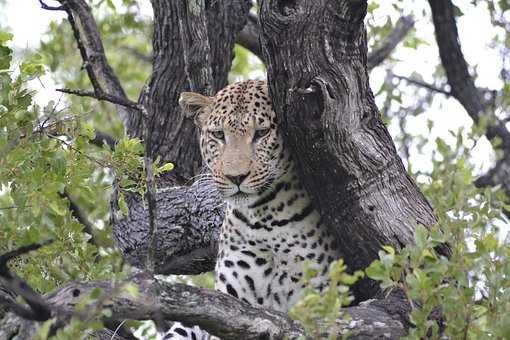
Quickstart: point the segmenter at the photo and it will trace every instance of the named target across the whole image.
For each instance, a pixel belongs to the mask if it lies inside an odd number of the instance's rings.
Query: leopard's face
[[[281,177],[287,170],[288,157],[283,147],[283,140],[277,125],[277,117],[271,106],[265,82],[259,81],[248,81],[233,84],[223,89],[214,97],[206,97],[193,93],[182,93],[180,101],[181,106],[188,111],[196,111],[195,120],[200,129],[200,145],[203,159],[211,171],[218,189],[225,198],[235,204],[249,204],[255,201],[260,194],[271,187],[275,179]]]

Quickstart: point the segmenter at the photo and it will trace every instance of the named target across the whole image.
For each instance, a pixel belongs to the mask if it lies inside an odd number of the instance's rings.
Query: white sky
[[[486,10],[476,9],[469,5],[470,0],[457,0],[456,4],[462,8],[470,8],[459,20],[458,24],[463,51],[470,65],[477,63],[477,86],[499,89],[502,85],[498,77],[501,66],[501,61],[496,50],[489,48],[489,38],[495,33]],[[409,76],[414,72],[422,73],[425,81],[432,81],[432,74],[438,61],[438,53],[433,34],[433,27],[429,15],[422,15],[422,9],[428,11],[428,4],[424,1],[403,0],[404,8],[409,9],[405,14],[414,13],[417,21],[415,26],[417,36],[429,42],[431,45],[420,46],[418,51],[400,46],[393,55],[394,59],[405,60],[395,67],[394,74]],[[14,47],[18,49],[29,47],[37,47],[51,20],[59,20],[66,17],[63,12],[47,11],[41,9],[37,0],[7,0],[7,9],[0,17],[11,29],[14,36]],[[438,93],[434,99],[432,107],[417,117],[409,117],[407,127],[411,134],[424,134],[429,119],[436,122],[430,140],[434,141],[437,136],[453,141],[448,131],[457,129],[462,126],[469,128],[473,123],[462,107],[453,99],[447,99]],[[479,173],[486,171],[493,163],[495,157],[490,145],[483,137],[473,150],[473,160]],[[36,100],[42,105],[51,100],[57,101],[61,95],[53,90],[59,85],[54,84],[49,74],[40,81],[33,81],[33,87],[38,93]],[[391,9],[391,1],[378,1],[380,6],[376,11],[372,19],[383,24],[390,12],[395,22],[400,14]],[[426,155],[414,155],[411,160],[414,168],[420,167],[427,169],[431,167],[430,152],[436,147],[433,142],[425,148]],[[371,77],[372,89],[377,91],[385,77],[383,68],[373,70]],[[149,0],[139,0],[144,13],[150,15],[151,10]],[[394,137],[399,133],[396,125],[392,124],[389,128]],[[48,5],[58,5],[57,1],[47,0]],[[413,102],[415,98],[404,98],[404,101]]]

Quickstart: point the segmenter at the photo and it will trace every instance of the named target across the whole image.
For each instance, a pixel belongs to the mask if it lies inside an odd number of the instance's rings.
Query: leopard
[[[226,203],[226,211],[219,238],[218,254],[215,270],[215,289],[235,297],[249,304],[286,312],[299,300],[305,287],[303,276],[305,264],[315,270],[318,275],[310,281],[312,286],[321,292],[328,284],[328,267],[341,256],[333,235],[324,225],[318,210],[314,207],[312,199],[299,179],[297,166],[290,151],[286,146],[281,128],[281,121],[273,109],[268,90],[267,82],[259,80],[249,80],[229,85],[212,97],[190,92],[181,93],[179,103],[183,111],[193,118],[199,132],[199,142],[202,158],[211,175],[216,187]],[[197,327],[187,328],[177,322],[166,336],[167,339],[209,339],[208,334]]]

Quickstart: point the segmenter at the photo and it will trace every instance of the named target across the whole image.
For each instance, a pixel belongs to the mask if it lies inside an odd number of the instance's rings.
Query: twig
[[[32,207],[31,205],[26,205],[24,206],[14,206],[0,207],[0,210],[4,210],[17,209],[22,209]]]
[[[101,101],[107,101],[119,105],[141,111],[140,105],[136,103],[125,98],[119,97],[102,92],[102,90],[98,91],[90,91],[78,89],[67,89],[63,88],[61,89],[56,89],[56,91],[64,93],[71,94],[83,97],[91,97]]]
[[[78,220],[79,223],[83,225],[85,232],[90,235],[90,240],[89,238],[88,243],[98,246],[98,245],[95,239],[95,235],[93,231],[94,227],[92,223],[88,219],[86,215],[80,207],[76,202],[71,196],[67,190],[63,190],[65,191],[61,195],[62,198],[66,198],[69,202],[69,209],[74,217]]]
[[[414,18],[410,15],[408,16],[402,16],[397,22],[393,30],[381,44],[381,46],[370,52],[367,58],[367,66],[369,70],[377,66],[383,62],[392,53],[395,48],[405,37],[408,33],[414,26]]]
[[[109,164],[102,163],[102,161],[84,153],[80,150],[76,148],[71,144],[65,141],[57,136],[47,133],[46,134],[49,138],[54,139],[68,147],[86,158],[102,167],[106,168],[110,167]]]
[[[447,96],[452,96],[452,93],[436,86],[419,80],[410,78],[408,77],[396,75],[395,74],[392,76],[398,79],[403,80],[409,83],[410,84],[425,88],[431,91],[432,91],[443,94]]]
[[[43,0],[39,0],[41,7],[42,8],[46,10],[55,11],[65,11],[65,5],[57,6],[50,6],[46,4]]]
[[[95,138],[91,140],[90,141],[91,144],[101,147],[106,143],[111,149],[114,149],[118,141],[116,138],[104,132],[99,130],[95,130]]]
[[[0,283],[1,283],[14,293],[23,297],[29,306],[30,309],[6,299],[0,299],[1,303],[6,304],[17,313],[21,313],[24,318],[37,321],[45,321],[51,318],[51,310],[45,300],[38,294],[25,282],[15,274],[11,273],[7,265],[8,261],[19,256],[38,249],[53,242],[53,240],[47,240],[42,242],[20,247],[20,248],[0,255]]]

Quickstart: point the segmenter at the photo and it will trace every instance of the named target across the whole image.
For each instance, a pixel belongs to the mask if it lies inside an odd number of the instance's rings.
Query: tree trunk
[[[376,258],[383,245],[390,245],[398,250],[412,242],[415,224],[430,226],[436,223],[432,208],[407,173],[376,107],[368,79],[366,34],[363,22],[366,12],[366,1],[288,1],[264,0],[261,6],[262,48],[267,62],[270,92],[274,108],[282,119],[282,127],[287,141],[298,161],[301,178],[328,226],[334,231],[343,251],[344,258],[350,270],[364,269]],[[354,291],[359,301],[375,296],[377,285],[366,280]]]

